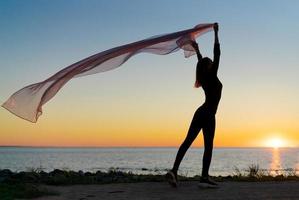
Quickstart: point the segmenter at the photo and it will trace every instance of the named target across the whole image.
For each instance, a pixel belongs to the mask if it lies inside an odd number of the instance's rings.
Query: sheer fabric
[[[31,122],[36,122],[38,118],[42,113],[42,106],[52,98],[53,98],[58,91],[72,78],[108,71],[119,67],[131,57],[139,53],[144,52],[162,55],[165,55],[176,51],[180,49],[184,50],[185,57],[191,56],[196,53],[190,43],[195,40],[195,38],[213,29],[213,24],[199,24],[193,28],[173,33],[156,36],[146,39],[107,50],[88,57],[69,66],[63,69],[44,81],[27,86],[14,93],[2,106],[15,115]]]

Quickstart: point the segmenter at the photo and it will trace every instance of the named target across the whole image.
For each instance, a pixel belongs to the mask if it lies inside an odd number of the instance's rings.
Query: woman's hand
[[[213,27],[215,32],[218,32],[219,26],[218,28],[218,23],[214,23],[214,26]]]
[[[191,45],[197,52],[198,48],[198,44],[194,41],[193,42],[192,40]]]

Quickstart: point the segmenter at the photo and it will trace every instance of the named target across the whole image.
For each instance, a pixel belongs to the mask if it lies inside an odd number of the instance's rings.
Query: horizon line
[[[179,148],[179,146],[41,146],[23,145],[0,145],[0,148],[10,147],[13,148]],[[216,146],[213,148],[267,148],[272,149],[275,147],[263,146]],[[298,146],[288,146],[284,147],[278,147],[278,149],[289,148],[299,148]],[[204,148],[204,146],[195,146],[193,147],[189,147],[192,148]]]

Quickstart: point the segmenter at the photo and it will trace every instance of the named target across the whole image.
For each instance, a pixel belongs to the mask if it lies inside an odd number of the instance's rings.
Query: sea
[[[0,169],[9,169],[16,172],[23,171],[44,171],[48,172],[57,169],[90,172],[116,170],[141,174],[165,174],[167,170],[171,169],[177,152],[178,148],[159,148],[155,147],[141,148],[116,147],[106,148],[53,148],[21,147],[0,147]],[[274,176],[282,174],[287,175],[299,175],[299,148],[215,148],[213,154],[210,170],[210,175],[215,176],[223,176],[239,174],[247,174],[250,167],[256,167],[265,174],[269,174]],[[203,150],[203,148],[190,148],[187,152],[180,166],[179,174],[190,177],[201,174]]]

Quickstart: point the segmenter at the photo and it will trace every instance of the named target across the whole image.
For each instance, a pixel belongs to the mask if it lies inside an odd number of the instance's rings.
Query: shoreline
[[[24,171],[14,172],[8,169],[0,170],[0,183],[31,183],[53,185],[87,184],[96,184],[119,183],[144,182],[152,181],[159,182],[164,182],[166,172],[157,174],[150,173],[144,174],[137,174],[129,171],[129,172],[118,170],[117,168],[111,169],[107,171],[103,171],[99,170],[95,172],[86,171],[78,170],[80,171],[66,170],[57,169],[47,172],[46,172],[37,168],[29,171]],[[245,182],[253,182],[276,181],[299,181],[299,176],[297,172],[293,170],[288,173],[284,174],[275,174],[275,175],[268,173],[261,169],[260,169],[258,165],[250,165],[246,171],[240,171],[236,168],[234,173],[230,175],[225,175],[211,176],[215,181],[222,182],[226,181]],[[200,175],[190,176],[186,176],[179,174],[178,175],[179,180],[184,181],[197,181],[200,179]]]

